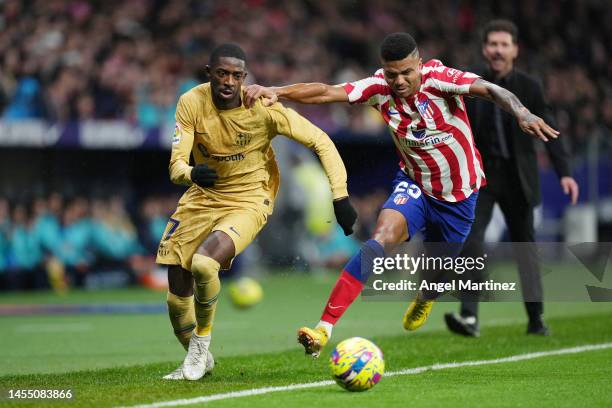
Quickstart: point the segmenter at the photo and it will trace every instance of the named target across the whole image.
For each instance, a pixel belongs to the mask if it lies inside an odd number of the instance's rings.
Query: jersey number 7
[[[181,222],[177,220],[172,218],[169,218],[169,220],[168,224],[170,227],[163,238],[164,241],[169,239],[175,231],[180,223]]]

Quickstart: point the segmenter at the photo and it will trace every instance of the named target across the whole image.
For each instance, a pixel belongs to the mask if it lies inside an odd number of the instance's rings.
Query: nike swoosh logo
[[[229,227],[230,230],[240,237],[240,234],[233,228],[235,227]]]
[[[344,308],[344,306],[335,306],[330,303],[328,303],[328,307],[331,309],[335,309]]]

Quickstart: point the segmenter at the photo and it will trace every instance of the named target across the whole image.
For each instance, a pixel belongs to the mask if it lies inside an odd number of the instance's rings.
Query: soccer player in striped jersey
[[[370,264],[375,257],[382,257],[396,245],[407,240],[420,231],[424,233],[425,241],[463,244],[471,228],[478,191],[486,182],[480,155],[475,145],[463,99],[464,95],[482,98],[495,103],[515,117],[523,131],[544,141],[558,136],[558,132],[528,110],[514,94],[471,73],[448,67],[435,58],[423,64],[415,40],[408,33],[394,33],[385,38],[380,47],[381,67],[373,76],[360,80],[335,86],[319,83],[296,84],[282,87],[269,88],[253,85],[247,89],[247,106],[262,95],[273,100],[280,98],[297,102],[317,104],[336,102],[360,103],[369,105],[378,110],[389,128],[400,158],[400,168],[393,184],[393,191],[380,213],[373,235],[346,265],[332,291],[319,323],[314,329],[305,327],[298,330],[298,341],[305,347],[306,353],[316,357],[330,337],[333,326],[361,291],[372,268]],[[416,330],[425,322],[433,304],[434,294],[421,292],[409,306],[403,318],[403,325],[406,330]]]

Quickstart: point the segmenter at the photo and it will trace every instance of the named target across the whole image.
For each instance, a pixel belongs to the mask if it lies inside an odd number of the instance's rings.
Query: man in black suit
[[[477,146],[481,153],[488,185],[480,190],[475,213],[475,219],[462,256],[480,256],[483,252],[484,231],[490,222],[495,202],[499,204],[507,225],[512,242],[534,242],[533,209],[541,200],[536,153],[533,139],[524,134],[512,116],[501,110],[494,104],[478,99],[466,100],[470,121]],[[529,110],[555,127],[540,84],[536,79],[514,68],[513,64],[518,54],[517,36],[518,30],[515,24],[506,20],[493,20],[486,25],[483,34],[482,53],[487,63],[486,69],[473,71],[489,81],[499,85],[514,93]],[[527,334],[548,335],[548,330],[542,318],[543,310],[541,281],[539,268],[533,246],[521,245],[521,254],[517,258],[523,296],[529,320]],[[465,292],[462,297],[460,314],[446,313],[445,320],[450,331],[460,334],[475,337],[479,335],[478,314],[478,294]],[[576,203],[578,196],[578,185],[571,175],[570,156],[560,137],[545,144],[564,193],[570,195],[572,204]]]

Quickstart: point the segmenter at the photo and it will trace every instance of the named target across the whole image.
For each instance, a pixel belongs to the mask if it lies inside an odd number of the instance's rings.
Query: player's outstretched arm
[[[478,79],[471,84],[468,95],[482,98],[493,102],[516,118],[521,129],[525,132],[544,141],[548,141],[549,138],[558,138],[559,132],[551,127],[541,118],[531,113],[512,92],[492,83],[482,79]]]
[[[333,143],[327,134],[293,110],[278,104],[267,109],[270,116],[271,134],[281,134],[302,144],[315,152],[318,156],[329,181],[332,193],[334,211],[337,221],[347,236],[353,233],[353,227],[358,215],[349,201],[347,185],[347,173],[342,159]]]
[[[278,100],[279,98],[295,102],[307,104],[320,104],[338,102],[349,102],[348,96],[344,88],[340,86],[336,86],[320,83],[300,83],[281,87],[265,87],[258,85],[250,85],[245,88],[245,105],[250,108],[259,97],[264,97],[264,105],[269,106]]]

